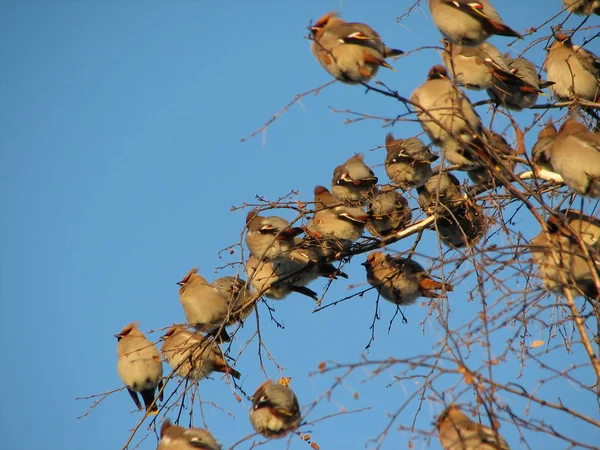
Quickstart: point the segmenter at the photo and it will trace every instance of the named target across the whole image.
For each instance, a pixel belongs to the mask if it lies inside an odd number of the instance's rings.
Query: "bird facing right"
[[[439,433],[439,439],[444,450],[510,450],[509,446],[502,436],[496,431],[482,424],[474,422],[470,419],[455,405],[451,405],[442,412],[438,418],[436,423]]]

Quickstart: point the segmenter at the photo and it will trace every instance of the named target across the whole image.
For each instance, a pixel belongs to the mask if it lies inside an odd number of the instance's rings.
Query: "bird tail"
[[[384,46],[384,55],[386,58],[389,57],[394,57],[402,55],[406,52],[403,51],[398,49],[390,48],[386,46],[385,48]]]
[[[315,292],[308,288],[304,286],[299,286],[293,285],[289,287],[291,291],[304,295],[309,297],[316,301],[320,300],[318,296]]]
[[[156,404],[152,405],[155,399],[155,388],[151,388],[153,389],[142,390],[140,393],[142,397],[147,411],[149,415],[154,415],[158,413],[158,408]]]

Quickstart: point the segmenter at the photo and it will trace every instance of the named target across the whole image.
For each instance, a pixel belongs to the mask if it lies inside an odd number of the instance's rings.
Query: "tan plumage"
[[[170,420],[166,418],[161,427],[161,439],[156,450],[221,450],[221,447],[210,433],[210,432],[204,429],[196,428],[187,429],[176,425],[171,424]]]
[[[294,237],[304,232],[301,228],[293,228],[286,219],[276,216],[260,216],[257,210],[253,210],[248,213],[246,220],[246,225],[248,230],[245,238],[248,249],[255,257],[260,258],[273,259],[284,255],[294,247]]]
[[[594,198],[600,198],[600,135],[591,132],[586,125],[573,118],[568,118],[561,127],[556,137],[549,145],[544,148],[544,153],[553,171],[561,175],[565,183],[579,195]]]
[[[400,139],[395,139],[392,133],[387,133],[385,142],[386,148],[385,169],[387,174],[391,181],[399,186],[404,190],[421,187],[432,175],[431,163],[437,160],[438,156],[433,154],[423,143],[420,139],[416,138]]]
[[[331,187],[331,192],[335,199],[346,204],[357,206],[364,205],[370,198],[378,179],[373,172],[364,162],[364,158],[362,154],[356,154],[350,158],[343,164],[338,166],[334,169]]]
[[[252,402],[252,407],[249,414],[250,420],[252,425],[257,432],[267,437],[274,438],[281,438],[291,431],[297,428],[301,420],[301,414],[297,398],[293,391],[284,383],[276,383],[271,380],[266,380],[257,390],[251,398]]]
[[[375,237],[387,236],[405,227],[410,221],[412,217],[412,212],[406,199],[394,189],[388,186],[383,188],[380,192],[374,194],[372,199],[369,204],[367,210],[368,220],[366,226],[369,232]]]
[[[535,168],[553,171],[553,170],[545,153],[545,149],[555,140],[558,132],[550,118],[545,126],[539,131],[537,140],[532,149],[531,160]]]
[[[429,0],[429,7],[433,21],[440,32],[452,43],[474,47],[479,45],[492,35],[497,35],[521,38],[522,36],[505,24],[488,0]]]
[[[444,450],[510,450],[508,444],[500,434],[489,427],[472,421],[455,405],[450,405],[439,417],[437,421],[437,426],[439,433],[439,439]]]
[[[115,335],[118,341],[117,348],[117,370],[119,375],[126,387],[137,408],[142,411],[142,407],[137,395],[138,391],[141,395],[148,413],[155,414],[159,411],[156,404],[152,405],[155,399],[156,390],[162,389],[162,363],[157,349],[137,327],[137,323],[133,322],[124,327],[121,332]],[[159,398],[162,402],[162,392]]]
[[[577,211],[564,212],[563,220],[551,216],[547,221],[547,231],[543,231],[531,240],[532,256],[544,289],[561,294],[565,287],[574,296],[583,295],[592,299],[597,299],[600,292],[594,281],[594,275],[599,275],[600,263],[600,220]],[[569,228],[582,239],[591,255],[593,261],[592,263],[587,259],[578,242],[570,231]]]
[[[165,334],[162,338],[163,342],[161,349],[164,358],[176,373],[183,378],[188,378],[193,382],[197,382],[209,376],[213,372],[227,373],[238,379],[241,377],[240,373],[228,365],[220,348],[209,339],[198,333],[194,333],[178,325],[173,325]]]
[[[386,58],[400,55],[404,53],[400,50],[393,49],[384,45],[378,33],[366,24],[356,22],[349,23],[340,18],[336,12],[330,12],[319,18],[311,28],[312,52],[324,69],[337,79],[345,83],[352,84],[368,81],[374,77],[380,67],[392,68],[385,60]]]
[[[563,33],[556,33],[554,42],[548,50],[544,63],[544,67],[548,76],[548,80],[555,83],[549,88],[553,95],[562,100],[571,100],[578,98],[593,102],[597,101],[600,95],[600,60],[598,56],[587,50],[573,44],[570,36]]]
[[[209,283],[205,278],[198,274],[198,268],[192,268],[181,281],[177,283],[180,287],[179,294],[181,303],[188,323],[193,326],[199,331],[203,331],[211,334],[215,333],[219,333],[219,339],[223,341],[228,341],[229,337],[223,327],[232,320],[232,314],[229,301],[220,291]]]
[[[400,257],[393,257],[377,250],[369,254],[364,265],[367,272],[367,280],[379,293],[383,298],[397,305],[411,305],[420,297],[439,298],[445,296],[434,291],[438,290],[452,291],[453,287],[449,284],[445,284],[434,280],[430,277],[422,266],[415,261]]]

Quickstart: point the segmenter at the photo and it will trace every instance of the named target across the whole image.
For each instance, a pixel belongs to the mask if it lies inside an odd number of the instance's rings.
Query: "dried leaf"
[[[544,345],[544,341],[542,340],[535,340],[530,346],[530,348],[536,348]]]
[[[318,450],[320,449],[319,445],[315,442],[313,442],[312,441],[311,446],[314,450]]]
[[[290,377],[282,377],[278,379],[277,384],[289,387],[290,382],[292,378]]]
[[[319,370],[321,373],[325,371],[326,367],[326,363],[324,362],[320,362],[318,366]]]
[[[301,439],[305,441],[306,441],[310,440],[311,436],[310,434],[306,434],[302,436]]]

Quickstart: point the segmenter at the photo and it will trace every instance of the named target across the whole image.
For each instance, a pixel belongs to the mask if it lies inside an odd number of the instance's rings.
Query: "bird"
[[[252,404],[249,415],[250,421],[254,429],[259,433],[268,438],[281,438],[291,431],[295,430],[301,422],[301,413],[296,395],[288,385],[290,379],[282,378],[277,383],[270,379],[261,384],[251,398]]]
[[[316,245],[321,247],[324,255],[328,257],[337,253],[348,250],[352,243],[360,239],[364,230],[368,217],[362,208],[342,205],[337,202],[329,190],[323,186],[317,185],[314,189],[315,212],[313,218],[306,225],[307,240],[312,240]]]
[[[368,25],[356,22],[350,23],[340,18],[337,12],[329,12],[317,20],[309,29],[311,33],[312,51],[314,55],[323,68],[338,80],[348,84],[355,84],[367,82],[373,78],[381,66],[394,70],[384,59],[402,55],[403,51],[385,46],[379,34]]]
[[[482,424],[474,422],[470,419],[455,405],[449,405],[438,418],[436,423],[439,434],[439,439],[444,450],[510,450],[508,444],[500,434],[495,430]]]
[[[515,151],[508,143],[503,136],[493,131],[487,131],[485,140],[488,150],[488,154],[494,155],[495,162],[491,157],[487,165],[475,168],[467,171],[469,178],[477,185],[487,188],[491,188],[505,184],[500,178],[507,178],[512,181],[511,176],[516,165],[515,159],[517,155]],[[500,173],[503,177],[499,177]]]
[[[451,43],[473,47],[480,45],[492,35],[522,38],[520,34],[505,24],[488,0],[429,0],[429,8],[434,23],[438,29]]]
[[[485,151],[482,139],[483,129],[480,118],[475,111],[471,103],[459,88],[449,79],[447,71],[444,66],[436,65],[429,70],[427,81],[413,91],[410,99],[417,114],[418,119],[423,129],[431,139],[433,144],[441,148],[444,159],[451,163],[466,166],[479,166],[478,155]]]
[[[487,89],[487,93],[494,102],[508,109],[519,111],[525,108],[531,108],[536,104],[539,96],[544,95],[542,90],[555,84],[551,81],[542,80],[535,65],[527,59],[522,57],[516,59],[506,55],[504,57],[510,71],[498,74],[493,80],[492,86]]]
[[[163,342],[161,349],[164,358],[174,371],[182,378],[191,380],[194,383],[206,378],[213,372],[225,373],[230,375],[237,379],[241,377],[240,373],[228,365],[221,350],[212,340],[201,334],[192,332],[181,326],[173,324],[161,338]]]
[[[562,0],[565,7],[567,7],[568,11],[575,14],[588,16],[592,14],[600,15],[600,0]]]
[[[260,260],[253,255],[250,255],[245,264],[245,269],[249,280],[252,284],[256,291],[268,298],[276,300],[281,300],[288,296],[290,293],[295,292],[311,298],[317,302],[319,299],[318,295],[313,291],[305,286],[316,277],[313,273],[305,274],[313,269],[304,264],[296,262],[289,258],[280,258],[271,261],[267,260]]]
[[[453,286],[433,280],[421,265],[411,259],[390,256],[379,251],[373,251],[367,256],[367,260],[362,264],[366,269],[368,283],[377,289],[381,297],[399,306],[412,305],[419,297],[438,298],[444,297],[435,290],[453,291]]]
[[[445,215],[454,210],[465,198],[461,188],[459,180],[450,172],[442,172],[432,176],[423,186],[417,188],[418,198],[418,202],[420,209],[428,215]]]
[[[545,147],[544,152],[554,172],[558,173],[569,187],[578,194],[584,196],[592,198],[600,198],[600,135],[589,131],[586,125],[571,117],[566,120],[560,128],[556,137],[552,143]]]
[[[516,77],[510,70],[505,58],[499,50],[490,43],[484,42],[480,45],[476,47],[469,47],[457,44],[452,44],[447,38],[441,39],[444,49],[441,53],[442,59],[448,71],[456,83],[469,89],[474,90],[481,90],[491,88],[495,77]]]
[[[368,200],[378,180],[374,173],[364,162],[364,158],[362,154],[356,154],[350,158],[343,164],[338,166],[334,169],[331,187],[331,192],[335,199],[348,205],[355,206],[364,205]]]
[[[114,335],[117,339],[117,370],[120,377],[139,411],[143,410],[137,394],[141,394],[147,414],[158,414],[158,409],[154,399],[158,388],[159,400],[163,401],[162,386],[162,378],[163,374],[162,363],[158,350],[145,336],[138,328],[135,321],[125,326],[119,333]]]
[[[232,319],[243,321],[248,317],[255,307],[256,303],[248,304],[249,301],[254,297],[254,293],[251,288],[251,284],[247,282],[238,276],[225,276],[213,280],[212,284],[227,300],[229,304],[229,309],[232,314]],[[227,323],[232,324],[233,320]]]
[[[540,131],[536,142],[532,148],[531,157],[531,161],[535,169],[542,169],[553,172],[553,170],[545,154],[545,148],[554,141],[558,132],[551,119],[549,119]]]
[[[305,284],[320,277],[335,279],[339,276],[344,278],[348,278],[347,274],[343,273],[332,264],[325,261],[327,253],[322,246],[317,244],[309,238],[307,239],[296,238],[296,247],[289,253],[288,257],[293,261],[302,265],[307,269],[301,280],[306,280]]]
[[[551,93],[560,100],[568,100],[581,99],[596,103],[600,95],[600,59],[593,53],[572,43],[571,36],[564,33],[555,33],[555,40],[549,48],[543,65],[548,75],[548,80],[554,83],[550,88]]]
[[[187,322],[197,330],[212,334],[217,334],[217,339],[221,342],[228,342],[230,338],[224,326],[233,320],[233,315],[230,304],[226,296],[222,294],[219,290],[212,285],[202,276],[198,272],[199,268],[192,268],[184,277],[181,281],[177,282],[180,287],[179,293],[180,301],[182,305]]]
[[[386,186],[374,195],[368,206],[367,210],[368,220],[366,224],[367,230],[375,237],[384,237],[402,229],[409,223],[412,218],[412,212],[409,206],[407,199],[390,186]]]
[[[302,228],[292,227],[286,219],[275,216],[271,216],[267,217],[259,215],[258,210],[252,210],[247,214],[246,221],[247,231],[245,239],[247,247],[252,254],[258,258],[273,259],[283,255],[291,250],[294,246],[294,238],[303,232]]]
[[[482,208],[471,199],[467,198],[463,203],[453,209],[449,213],[435,217],[434,228],[443,244],[453,249],[459,249],[468,246],[475,246],[485,235],[487,227],[487,221]]]
[[[435,162],[439,157],[435,155],[425,146],[419,138],[395,139],[392,133],[387,133],[385,143],[386,147],[385,170],[390,180],[404,190],[408,190],[422,186],[432,175],[431,163]]]
[[[598,299],[600,292],[593,276],[600,277],[600,222],[598,218],[586,215],[579,211],[574,210],[566,211],[559,211],[559,218],[551,215],[546,222],[546,229],[542,231],[530,241],[532,252],[532,258],[542,282],[543,288],[548,291],[563,294],[565,288],[574,296],[582,295],[592,299]],[[592,257],[592,265],[581,248],[580,243],[576,237],[580,238]]]
[[[196,428],[190,428],[188,429],[172,424],[169,419],[165,419],[161,426],[160,435],[161,439],[156,450],[221,450],[222,448],[211,434],[210,432],[204,429]]]

